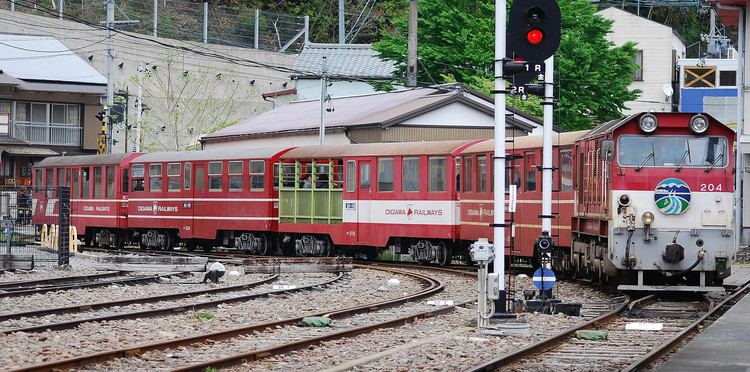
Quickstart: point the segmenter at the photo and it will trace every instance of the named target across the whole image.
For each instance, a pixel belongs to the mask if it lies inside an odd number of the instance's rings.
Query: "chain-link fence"
[[[71,215],[70,200],[70,189],[66,187],[34,188],[19,186],[0,186],[0,270],[7,269],[27,269],[40,266],[56,266],[68,264],[70,255],[69,246],[70,219]],[[46,201],[44,208],[37,208],[37,203],[40,199]]]
[[[280,52],[288,51],[295,52],[301,50],[307,39],[310,18],[306,17],[239,7],[229,7],[211,3],[186,0],[115,0],[115,20],[117,29],[173,39],[252,48]],[[10,10],[44,16],[80,21],[98,26],[106,20],[106,8],[104,0],[0,0],[0,9]]]

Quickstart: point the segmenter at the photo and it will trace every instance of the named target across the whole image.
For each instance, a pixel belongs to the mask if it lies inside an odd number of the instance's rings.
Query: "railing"
[[[83,128],[69,125],[43,124],[34,123],[26,124],[16,123],[14,127],[14,137],[32,144],[60,145],[61,146],[81,146],[81,133]]]

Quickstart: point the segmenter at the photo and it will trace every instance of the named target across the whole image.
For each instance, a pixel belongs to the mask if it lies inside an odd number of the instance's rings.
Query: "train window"
[[[428,177],[429,181],[428,190],[431,192],[441,192],[446,191],[446,157],[429,157]]]
[[[369,162],[365,163],[360,163],[360,178],[359,176],[360,184],[360,189],[369,189],[371,185],[371,181],[370,164]]]
[[[343,189],[343,165],[342,160],[338,159],[332,161],[331,166],[333,167],[332,172],[333,181],[332,186],[335,189]]]
[[[488,174],[487,169],[487,159],[486,155],[482,155],[477,157],[478,179],[477,188],[477,192],[487,192],[487,178]]]
[[[72,198],[76,198],[80,197],[79,192],[79,170],[77,169],[73,169],[72,174],[72,191],[71,196]]]
[[[70,187],[71,181],[71,170],[69,167],[67,170],[66,168],[65,186],[66,186]]]
[[[571,150],[563,150],[559,152],[560,160],[559,159],[560,166],[560,191],[571,191],[573,188],[573,156]]]
[[[261,191],[264,189],[265,177],[265,160],[251,160],[249,163],[249,173],[250,187],[251,191]],[[275,164],[274,169],[275,174],[274,177],[275,182],[278,178],[278,168]]]
[[[35,170],[34,185],[38,185],[37,186],[42,184],[42,170],[38,168],[36,169]]]
[[[284,163],[281,170],[282,172],[282,178],[281,182],[284,188],[288,188],[289,187],[294,188],[295,186],[298,169],[296,163]]]
[[[82,168],[82,173],[81,177],[82,183],[81,188],[82,198],[87,198],[89,197],[90,189],[90,169],[89,167],[86,167]]]
[[[472,158],[469,156],[465,156],[463,159],[463,192],[471,192],[473,189],[472,181],[473,175],[473,169]]]
[[[192,179],[192,164],[190,163],[185,163],[184,166],[184,188],[185,190],[189,190],[191,189]]]
[[[144,191],[144,182],[145,170],[143,164],[132,165],[131,171],[132,179],[133,186],[132,184],[132,191],[135,192],[140,191]]]
[[[57,168],[57,185],[60,186],[65,186],[65,171],[63,168],[59,168],[58,170]]]
[[[379,158],[378,161],[378,176],[377,180],[378,184],[378,191],[394,191],[394,159],[390,158]]]
[[[54,181],[53,176],[54,178],[54,170],[52,169],[47,169],[46,172],[46,176],[45,185],[47,188],[47,197],[50,198],[53,196],[53,191]]]
[[[222,191],[222,170],[223,166],[222,162],[208,162],[209,187],[209,191]]]
[[[456,191],[460,193],[461,188],[460,187],[460,177],[461,173],[460,169],[460,158],[456,156],[455,161],[455,183]]]
[[[127,193],[129,189],[130,185],[129,184],[129,170],[127,169],[122,169],[121,179],[122,183],[122,192]]]
[[[536,191],[536,173],[537,173],[535,161],[535,154],[532,152],[528,152],[524,154],[526,176],[525,191]]]
[[[105,175],[106,183],[106,197],[109,198],[113,198],[114,196],[115,170],[113,166],[109,166],[107,167],[106,168],[106,177]]]
[[[274,189],[278,189],[279,187],[279,163],[275,163],[273,167],[273,187]]]
[[[346,167],[346,192],[355,192],[356,172],[356,162],[353,160],[348,160]]]
[[[100,198],[103,196],[102,193],[102,167],[94,167],[94,192],[93,197],[96,198]]]
[[[204,188],[204,166],[200,165],[199,165],[197,166],[196,167],[196,172],[195,176],[196,182],[196,191],[201,192],[203,192]]]
[[[162,188],[162,164],[149,164],[149,192],[161,192]]]
[[[645,167],[653,166],[660,167],[705,167],[712,164],[716,167],[724,167],[727,163],[727,141],[725,137],[666,136],[650,136],[624,135],[619,138],[617,148],[619,165],[637,167],[641,165]]]
[[[243,161],[230,161],[228,166],[229,180],[229,191],[242,191],[243,187],[243,179],[242,175],[243,169]]]
[[[181,163],[167,163],[167,172],[168,192],[179,192],[181,189]]]
[[[402,159],[402,191],[406,192],[410,192],[419,191],[419,183],[420,179],[419,164],[420,159],[417,157],[412,157],[406,158],[406,157]]]
[[[316,183],[315,187],[319,189],[326,189],[330,188],[329,178],[330,176],[330,169],[328,164],[316,164],[316,170],[315,177]]]

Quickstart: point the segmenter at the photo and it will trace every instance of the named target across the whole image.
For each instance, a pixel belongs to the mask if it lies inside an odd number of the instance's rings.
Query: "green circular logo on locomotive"
[[[668,178],[661,181],[655,188],[654,197],[655,203],[660,212],[666,215],[679,215],[684,213],[689,208],[691,197],[690,189],[687,183],[682,180],[675,178]]]

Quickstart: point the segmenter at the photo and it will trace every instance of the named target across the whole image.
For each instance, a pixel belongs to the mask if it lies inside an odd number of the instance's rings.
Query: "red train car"
[[[123,243],[123,236],[121,232],[128,228],[127,208],[128,200],[128,190],[127,185],[129,164],[131,160],[137,158],[141,154],[114,154],[102,156],[92,155],[45,158],[34,166],[33,183],[36,187],[32,197],[32,204],[34,209],[32,223],[39,224],[49,223],[49,217],[58,215],[57,200],[51,189],[56,186],[69,186],[71,191],[71,225],[76,227],[78,234],[93,244],[100,244],[108,246],[121,247]]]
[[[506,186],[515,185],[517,210],[514,214],[506,213],[506,221],[514,221],[514,230],[507,230],[505,247],[507,256],[513,254],[516,264],[529,264],[534,254],[534,241],[540,235],[541,227],[540,221],[542,192],[541,173],[538,167],[542,157],[542,136],[528,136],[515,138],[507,144],[508,162],[508,169],[506,173]],[[460,236],[466,246],[480,238],[486,238],[493,241],[493,230],[490,226],[494,221],[494,168],[492,162],[494,151],[494,139],[477,143],[463,150],[460,155],[460,166],[461,172],[459,197],[461,212]],[[574,160],[577,156],[575,142],[589,131],[578,131],[553,135],[553,163],[558,165],[558,169],[553,175],[553,213],[556,217],[552,225],[552,234],[557,247],[571,247],[570,230],[575,200],[574,189]]]
[[[452,247],[458,240],[459,215],[455,185],[457,154],[476,141],[446,141],[439,142],[362,144],[333,146],[307,146],[294,149],[281,156],[279,233],[287,251],[305,255],[327,255],[337,246],[374,256],[379,249],[394,245],[401,252],[410,252],[416,260],[448,263],[452,255]]]
[[[275,239],[278,221],[278,168],[274,165],[289,148],[250,148],[237,150],[149,153],[134,159],[130,165],[131,190],[129,195],[128,212],[129,226],[135,241],[145,248],[170,249],[181,240],[191,250],[200,246],[208,248],[218,245],[233,247],[255,254],[269,254],[276,245]]]

